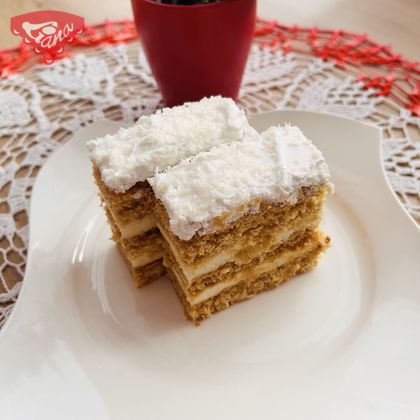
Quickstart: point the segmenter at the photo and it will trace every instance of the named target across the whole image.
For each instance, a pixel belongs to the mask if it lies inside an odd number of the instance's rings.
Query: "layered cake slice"
[[[212,97],[200,101],[173,108],[165,108],[150,116],[142,116],[133,127],[122,129],[116,134],[89,141],[87,145],[93,165],[93,173],[108,220],[112,230],[112,236],[131,270],[136,284],[140,286],[151,281],[165,272],[161,263],[163,254],[162,241],[153,216],[153,193],[146,179],[156,172],[176,164],[183,159],[209,149],[216,145],[241,140],[247,132],[252,132],[244,113],[230,98]]]
[[[187,317],[197,323],[214,313],[266,290],[273,288],[296,274],[304,272],[315,266],[320,255],[328,247],[329,239],[319,228],[325,197],[332,187],[328,168],[321,153],[302,133],[297,127],[286,125],[268,129],[261,136],[255,133],[243,141],[217,146],[192,158],[187,159],[149,179],[157,199],[155,214],[158,226],[165,240],[164,263],[174,286],[183,304]]]

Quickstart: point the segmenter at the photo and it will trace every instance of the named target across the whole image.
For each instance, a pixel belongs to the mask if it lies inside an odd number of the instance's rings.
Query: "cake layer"
[[[289,238],[293,230],[280,230],[280,232],[273,232],[273,234],[267,242],[263,243],[261,247],[252,248],[252,244],[239,242],[234,243],[230,248],[212,257],[202,264],[197,266],[189,265],[184,263],[174,244],[171,240],[167,232],[162,228],[160,228],[161,233],[165,240],[170,253],[183,273],[183,277],[187,285],[192,283],[195,279],[215,270],[227,263],[234,261],[245,263],[251,258],[253,258],[261,252],[266,252],[273,247],[280,244]],[[304,228],[315,228],[316,224],[312,225],[308,224]]]
[[[100,196],[104,204],[104,208],[112,233],[112,237],[124,259],[132,275],[134,281],[137,287],[142,286],[162,276],[166,271],[162,263],[163,251],[162,238],[159,232],[155,226],[155,218],[149,213],[152,206],[148,200],[153,199],[153,193],[148,185],[137,185],[132,189],[130,193],[120,194],[113,193],[104,186],[98,178],[98,172],[95,177],[100,190]],[[135,208],[134,203],[138,199],[134,198],[143,196],[148,204],[147,214],[137,219],[124,224],[120,221],[117,221],[107,203],[113,203],[114,194],[117,198],[117,207],[120,206],[120,209],[127,207]]]
[[[166,270],[162,262],[162,258],[157,259],[150,262],[146,264],[140,266],[134,267],[128,259],[126,254],[120,243],[116,242],[117,246],[121,254],[124,259],[127,266],[132,274],[133,280],[137,287],[147,284],[160,277],[166,273]]]
[[[210,273],[210,275],[197,278],[192,285],[188,286],[182,272],[170,254],[164,257],[164,265],[170,268],[177,279],[180,287],[182,288],[185,296],[189,303],[195,305],[217,295],[223,290],[249,278],[256,278],[264,273],[286,264],[309,253],[318,248],[324,248],[329,244],[329,240],[320,230],[314,231],[295,232],[288,241],[271,252],[260,255],[248,263],[243,265],[235,263],[229,263]]]
[[[112,214],[116,224],[120,227],[121,232],[126,237],[133,236],[141,233],[139,224],[143,218],[149,218],[153,211],[153,207],[155,199],[153,192],[150,186],[147,182],[140,182],[135,185],[124,193],[117,193],[109,189],[102,180],[98,169],[94,167],[93,172],[95,180],[100,192],[100,197],[102,201]],[[147,230],[147,225],[142,227],[143,232]],[[148,224],[151,224],[149,219]]]
[[[155,208],[155,215],[159,228],[164,235],[184,272],[189,280],[212,270],[221,264],[232,259],[230,254],[234,253],[234,260],[245,262],[277,245],[280,239],[289,232],[315,226],[319,223],[326,194],[329,190],[327,186],[314,188],[305,188],[300,191],[298,200],[296,204],[284,203],[280,204],[268,203],[261,203],[259,213],[251,213],[234,222],[229,228],[212,234],[208,234],[204,236],[196,235],[189,241],[184,241],[178,238],[170,229],[168,217],[165,209],[161,203],[157,202]]]
[[[158,260],[144,266],[133,269],[129,267],[135,284],[138,287],[148,284],[166,274],[166,269],[162,264],[162,260]]]
[[[163,252],[162,237],[157,229],[153,229],[146,234],[142,235],[126,240],[124,239],[116,240],[119,244],[123,253],[124,253],[127,260],[134,268],[140,267],[150,263],[163,257]]]
[[[152,229],[156,227],[156,220],[152,213],[146,215],[135,220],[133,220],[127,223],[122,223],[117,219],[113,215],[111,216],[120,233],[122,238],[126,238],[126,239],[135,237],[139,235],[143,235]]]
[[[215,296],[207,299],[197,304],[191,304],[188,300],[185,294],[173,272],[169,269],[168,274],[175,289],[183,304],[186,317],[198,325],[199,323],[213,314],[227,308],[233,304],[253,297],[259,293],[274,288],[295,275],[309,270],[316,265],[319,257],[326,247],[321,245],[318,248],[314,249],[306,254],[261,275],[256,278],[251,277],[241,281],[238,283],[223,290]]]
[[[116,242],[128,263],[128,264],[134,268],[148,264],[163,257],[163,239],[157,228],[154,228],[141,235],[134,236],[129,238],[124,238],[118,228],[109,210],[105,206],[105,210],[112,233],[112,239]]]
[[[115,228],[114,230],[118,232],[118,236],[126,239],[141,235],[156,227],[156,220],[152,212],[148,213],[142,215],[124,222],[119,218],[114,213],[106,204],[102,198],[103,205],[109,221]]]
[[[259,255],[270,252],[282,244],[288,241],[295,232],[310,230],[314,230],[319,224],[319,214],[308,214],[292,223],[287,230],[281,227],[267,228],[264,237],[258,237],[256,241],[253,236],[245,236],[243,239],[233,243],[229,248],[225,250],[197,266],[185,264],[177,250],[175,244],[171,242],[166,232],[161,228],[162,235],[166,240],[166,245],[169,249],[171,254],[183,273],[183,277],[187,285],[191,284],[201,277],[206,276],[210,273],[229,263],[246,264]]]
[[[140,287],[151,282],[156,279],[160,277],[166,273],[166,269],[163,265],[162,258],[153,261],[142,266],[134,267],[128,259],[126,254],[120,243],[116,242],[116,244],[132,276],[134,282],[137,287]]]

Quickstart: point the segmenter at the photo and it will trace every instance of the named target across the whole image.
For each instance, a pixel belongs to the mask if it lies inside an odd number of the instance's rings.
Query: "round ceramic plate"
[[[380,132],[375,128],[342,118],[306,112],[288,111],[252,116],[252,123],[258,130],[286,121],[297,125],[323,151],[332,173],[337,192],[328,201],[322,228],[332,237],[332,245],[315,269],[290,281],[276,289],[215,315],[196,327],[185,319],[182,307],[165,277],[142,289],[133,287],[129,273],[113,243],[98,198],[84,144],[88,139],[116,131],[119,125],[111,122],[98,122],[83,130],[51,157],[38,176],[32,198],[29,254],[24,285],[15,309],[0,336],[0,418],[5,419],[184,419],[381,419],[420,419],[420,231],[394,197],[386,181],[380,160]]]

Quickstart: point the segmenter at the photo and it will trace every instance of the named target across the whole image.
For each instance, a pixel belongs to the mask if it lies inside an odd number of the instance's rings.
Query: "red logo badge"
[[[79,34],[83,31],[84,25],[84,18],[73,14],[57,11],[48,10],[44,11],[38,11],[15,16],[11,18],[11,30],[13,34],[21,37],[24,43],[28,44],[33,46],[35,52],[41,55],[45,63],[49,64],[53,62],[56,57],[63,52],[64,45],[73,41],[74,35]]]

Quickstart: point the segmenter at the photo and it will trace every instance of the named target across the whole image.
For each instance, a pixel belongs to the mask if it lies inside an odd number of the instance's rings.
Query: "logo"
[[[84,18],[70,13],[48,10],[28,13],[12,17],[10,28],[13,34],[21,37],[24,43],[33,46],[35,53],[40,54],[46,64],[50,64],[54,61],[56,57],[62,53],[64,49],[64,45],[73,42],[75,34],[79,34],[83,31],[84,25]]]

